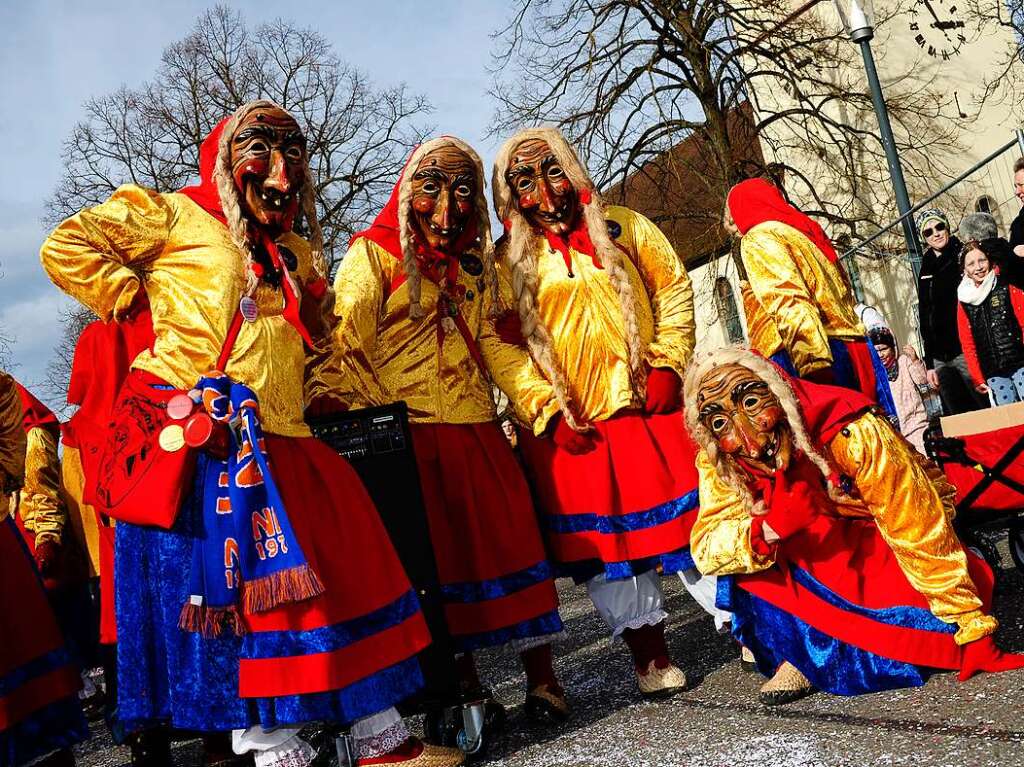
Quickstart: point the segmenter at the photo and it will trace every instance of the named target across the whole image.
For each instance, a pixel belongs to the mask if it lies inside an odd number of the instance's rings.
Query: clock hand
[[[937,15],[930,1],[928,0],[924,0],[924,4],[935,20],[935,21],[931,26],[942,31],[945,36],[949,39],[949,35],[943,27],[943,23]]]

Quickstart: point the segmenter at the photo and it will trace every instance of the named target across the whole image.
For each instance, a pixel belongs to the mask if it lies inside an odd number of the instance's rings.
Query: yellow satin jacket
[[[552,338],[555,358],[564,374],[577,415],[586,422],[603,421],[626,409],[642,409],[645,393],[633,390],[620,301],[604,269],[595,266],[591,257],[571,249],[573,278],[569,276],[563,256],[542,237],[537,240],[538,310]],[[670,368],[682,376],[695,348],[695,323],[692,285],[685,267],[662,232],[647,217],[623,207],[609,206],[605,214],[614,240],[629,257],[623,260],[634,291],[639,330],[647,366]],[[495,381],[507,393],[519,419],[540,436],[558,410],[550,384],[533,364],[499,372]],[[498,258],[503,282],[511,282],[501,247]]]
[[[7,494],[8,490],[20,488],[24,482],[27,438],[23,427],[23,413],[20,396],[14,379],[4,371],[0,371],[0,493]],[[6,519],[9,512],[8,503],[4,502],[0,504],[0,522]]]
[[[78,213],[58,226],[41,247],[41,262],[54,283],[104,320],[124,318],[141,288],[149,297],[156,339],[153,350],[143,351],[132,365],[186,390],[215,365],[245,286],[245,259],[232,241],[227,228],[183,194],[162,194],[130,184],[118,189],[106,202]],[[224,372],[253,389],[259,400],[264,431],[285,436],[309,436],[303,417],[303,387],[306,358],[301,336],[283,316],[283,291],[261,282],[255,296],[260,315],[253,322],[244,322]],[[307,242],[290,231],[277,240],[296,255],[298,265],[292,274],[301,287],[315,280]]]
[[[833,360],[827,339],[864,339],[865,332],[855,313],[855,302],[848,285],[839,271],[803,233],[785,223],[769,221],[753,226],[742,238],[740,248],[749,286],[743,286],[743,300],[751,347],[766,357],[785,349],[800,375],[830,366]]]
[[[953,529],[955,491],[938,468],[915,452],[881,417],[869,412],[848,425],[827,444],[825,456],[835,468],[853,480],[857,497],[844,498],[822,513],[855,518],[872,518],[912,586],[925,597],[935,617],[959,627],[954,640],[962,645],[994,632],[999,624],[994,617],[984,614],[978,592],[969,575],[964,550]],[[751,513],[737,492],[719,477],[703,449],[696,456],[699,476],[700,513],[691,533],[692,554],[699,571],[708,576],[759,572],[774,565],[774,557],[758,555],[751,545]]]
[[[488,371],[482,371],[457,328],[445,330],[439,340],[436,308],[440,292],[438,286],[424,277],[421,282],[421,304],[426,316],[417,320],[409,319],[409,296],[401,260],[367,238],[360,238],[351,246],[335,276],[336,318],[333,348],[317,371],[310,395],[333,399],[353,409],[405,400],[413,423],[483,423],[496,419],[495,404],[488,376],[495,370],[517,370],[531,364],[525,350],[501,342],[496,336],[490,312],[495,297],[488,295],[482,280],[459,269],[459,283],[467,289],[460,310]]]
[[[26,529],[35,535],[36,541],[49,539],[60,543],[68,515],[62,497],[60,461],[58,455],[58,433],[48,428],[36,427],[28,431],[25,464],[25,482],[18,501],[18,513]]]

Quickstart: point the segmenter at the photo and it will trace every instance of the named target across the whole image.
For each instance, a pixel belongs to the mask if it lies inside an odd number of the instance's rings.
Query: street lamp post
[[[834,0],[836,8],[844,26],[852,41],[860,45],[871,96],[879,125],[879,129],[896,198],[897,206],[902,222],[903,231],[915,278],[919,275],[921,258],[917,235],[909,213],[911,206],[899,158],[870,43],[874,35],[873,23],[874,19],[873,0]]]

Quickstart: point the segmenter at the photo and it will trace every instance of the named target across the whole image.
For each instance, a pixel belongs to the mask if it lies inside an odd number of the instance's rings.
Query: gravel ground
[[[715,634],[712,622],[688,596],[677,579],[664,579],[670,617],[668,636],[673,656],[691,677],[692,689],[667,702],[653,704],[640,699],[624,646],[611,646],[583,588],[561,583],[566,632],[556,644],[557,669],[571,697],[575,716],[563,726],[539,731],[530,728],[521,711],[525,684],[516,657],[499,651],[480,658],[480,675],[509,709],[508,727],[491,747],[485,764],[501,767],[594,767],[598,765],[687,767],[859,767],[876,764],[965,767],[1024,764],[1024,671],[983,675],[960,685],[953,674],[937,674],[923,687],[845,699],[820,693],[781,709],[765,710],[755,699],[761,678],[741,672],[737,647],[728,637]],[[997,639],[1003,648],[1024,651],[1024,579],[1004,558],[1005,567],[999,574],[996,603],[1002,625]],[[129,764],[127,749],[114,747],[101,723],[93,723],[94,738],[79,751],[80,767],[110,767]],[[180,744],[174,749],[177,765],[199,765],[203,761],[195,741]]]

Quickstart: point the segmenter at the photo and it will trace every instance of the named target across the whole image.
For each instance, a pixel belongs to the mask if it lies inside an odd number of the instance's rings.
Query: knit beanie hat
[[[889,328],[882,326],[877,326],[869,329],[868,334],[870,341],[875,345],[884,345],[895,349],[896,345],[894,336]]]
[[[932,221],[937,221],[942,222],[946,227],[948,231],[950,227],[948,218],[943,210],[936,208],[929,208],[920,212],[916,219],[916,228],[923,240],[923,231],[926,227],[926,224]]]

